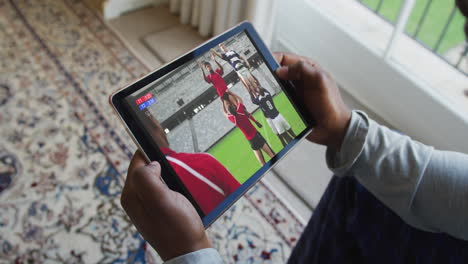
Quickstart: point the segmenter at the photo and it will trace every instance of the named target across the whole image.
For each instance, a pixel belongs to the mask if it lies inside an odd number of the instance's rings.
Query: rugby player
[[[258,105],[263,113],[273,133],[277,135],[283,146],[286,146],[290,141],[296,137],[290,125],[285,119],[282,115],[277,109],[274,103],[270,92],[264,88],[260,86],[260,93],[249,92],[251,99],[252,103]]]
[[[241,185],[234,177],[218,160],[208,153],[182,153],[176,152],[170,148],[168,139],[164,130],[157,119],[148,111],[144,112],[148,118],[147,122],[143,122],[150,132],[155,142],[163,153],[176,173],[197,203],[205,215],[209,214],[212,210],[222,202],[226,197],[237,189]]]
[[[241,80],[244,86],[249,92],[251,91],[258,92],[258,86],[255,78],[249,69],[252,67],[246,58],[235,51],[231,50],[228,50],[224,44],[218,44],[222,52],[220,53],[213,49],[212,48],[211,53],[215,55],[229,63],[236,72]]]
[[[211,58],[218,66],[215,71],[210,63],[206,61],[203,63],[208,74],[205,74],[204,68],[200,62],[198,62],[199,67],[201,70],[203,75],[203,79],[208,83],[212,84],[222,101],[224,108],[224,100],[222,100],[223,96],[227,93],[237,98],[239,97],[232,92],[228,90],[227,85],[224,80],[223,76],[224,74],[224,70],[222,66],[215,58],[213,54],[211,54]],[[251,119],[260,129],[262,126],[245,108],[244,110],[250,120]]]
[[[256,129],[251,123],[245,112],[245,108],[240,97],[236,97],[228,95],[221,98],[226,102],[223,105],[223,110],[228,120],[235,124],[242,132],[246,138],[249,142],[254,153],[261,165],[265,165],[265,160],[262,151],[272,158],[275,154],[262,135]]]

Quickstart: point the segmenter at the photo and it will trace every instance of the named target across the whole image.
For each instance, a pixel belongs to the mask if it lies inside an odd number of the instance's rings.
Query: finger
[[[286,80],[290,80],[295,81],[300,80],[307,81],[313,81],[319,72],[319,70],[309,64],[304,62],[303,60],[300,60],[295,63],[291,65],[287,66],[280,67],[276,72],[279,78]]]
[[[274,54],[275,58],[279,64],[279,65],[284,66],[296,63],[297,62],[300,60],[300,56],[292,54],[285,52],[278,52]]]
[[[123,188],[121,196],[121,202],[122,206],[127,212],[127,208],[133,207],[132,206],[137,202],[130,198],[135,198],[133,192],[131,180],[135,170],[146,165],[146,161],[142,154],[138,149],[134,154],[130,162],[129,167],[127,171],[127,175],[124,187]]]
[[[285,66],[289,65],[294,64],[300,61],[303,61],[307,63],[312,65],[316,65],[317,63],[311,59],[309,58],[290,53],[284,52],[277,52],[279,53],[275,53],[275,58],[281,66]]]
[[[313,130],[312,130],[310,134],[307,137],[308,140],[315,143],[324,145],[326,141],[326,137],[327,133],[321,133],[317,130],[321,128],[317,128]]]
[[[145,219],[140,217],[144,215],[144,211],[141,206],[140,204],[141,202],[136,195],[129,180],[132,177],[129,177],[130,173],[128,173],[125,185],[124,186],[121,194],[120,203],[132,222],[136,225],[138,230],[138,219]]]
[[[147,163],[146,159],[139,149],[134,154],[131,160],[127,172],[128,170],[128,175],[129,175],[133,174],[131,172],[135,169],[146,165]]]
[[[283,53],[281,52],[273,52],[272,54],[275,59],[279,64],[283,55]]]
[[[141,235],[147,240],[152,237],[145,233],[151,231],[158,231],[153,229],[154,225],[154,218],[152,222],[150,217],[146,212],[142,205],[143,204],[138,198],[135,192],[131,189],[130,185],[125,185],[121,198],[121,204],[124,209],[130,220],[135,226]]]
[[[169,188],[165,185],[161,179],[161,168],[158,162],[152,162],[149,164],[135,169],[130,179],[132,187],[136,192],[137,195],[140,200],[152,206],[163,206],[166,201],[166,197],[170,194]]]
[[[122,206],[127,214],[132,220],[132,223],[135,215],[135,213],[134,209],[140,202],[139,200],[132,189],[131,184],[126,183],[123,188],[121,195],[120,201]]]

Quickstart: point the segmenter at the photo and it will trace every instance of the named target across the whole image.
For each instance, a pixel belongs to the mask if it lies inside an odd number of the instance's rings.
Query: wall
[[[124,13],[132,11],[146,6],[155,5],[168,2],[168,0],[109,0],[104,3],[103,8],[104,18],[109,19],[116,18]]]

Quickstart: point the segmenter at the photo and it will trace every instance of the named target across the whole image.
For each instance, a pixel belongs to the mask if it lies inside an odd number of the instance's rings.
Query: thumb
[[[145,165],[147,162],[144,156],[141,152],[142,151],[137,150],[134,154],[130,162],[128,170],[127,170],[130,175],[137,167],[145,166]]]
[[[161,178],[161,168],[158,162],[153,161],[150,164],[136,168],[133,172],[133,174],[130,180],[133,186],[133,190],[135,190],[139,199],[148,203],[157,205],[167,196],[170,190],[168,188],[164,183]]]

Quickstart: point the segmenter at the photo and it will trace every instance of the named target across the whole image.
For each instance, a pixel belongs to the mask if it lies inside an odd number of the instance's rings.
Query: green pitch
[[[208,152],[217,158],[233,175],[240,183],[243,183],[257,171],[261,166],[259,162],[256,158],[251,148],[249,143],[239,128],[235,128],[220,141],[209,150]],[[284,117],[292,127],[293,131],[296,135],[300,134],[305,128],[305,125],[297,114],[294,108],[290,103],[285,94],[282,92],[275,96],[273,100],[278,110]],[[261,129],[257,128],[275,153],[277,153],[284,148],[283,147],[277,136],[273,133],[260,109],[258,109],[253,115],[263,126]],[[266,161],[271,160],[265,153],[264,156]]]

